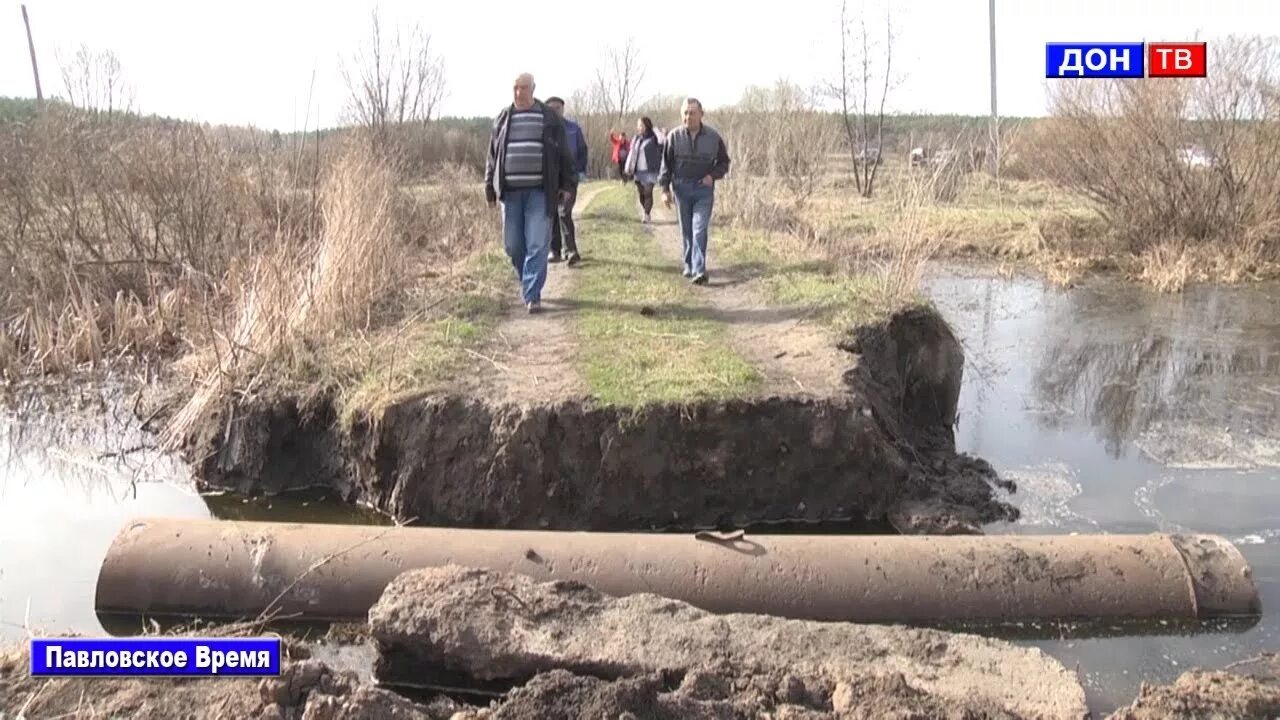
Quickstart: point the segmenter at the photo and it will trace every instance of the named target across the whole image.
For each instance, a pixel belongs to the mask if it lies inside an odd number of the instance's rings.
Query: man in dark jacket
[[[658,182],[662,189],[664,204],[671,207],[673,187],[681,227],[684,253],[684,276],[692,278],[692,283],[702,285],[708,282],[706,263],[708,236],[715,195],[715,183],[727,175],[731,163],[726,144],[717,131],[702,123],[703,113],[701,103],[695,98],[687,98],[682,105],[683,125],[671,130],[666,137]]]
[[[529,313],[540,311],[541,292],[545,283],[552,224],[559,205],[575,192],[577,181],[563,123],[558,114],[534,97],[535,84],[532,75],[525,73],[516,78],[513,88],[513,103],[499,113],[493,124],[486,163],[484,188],[487,202],[493,208],[499,200],[503,205],[504,246],[522,284],[522,297]]]
[[[553,231],[551,245],[550,263],[561,261],[562,239],[563,234],[563,247],[567,252],[567,264],[571,266],[576,265],[580,258],[576,241],[576,230],[573,218],[573,212],[577,194],[575,189],[567,201],[560,204],[557,216],[553,218]],[[582,128],[573,120],[564,117],[564,101],[558,97],[550,97],[545,104],[554,110],[561,118],[564,124],[569,147],[574,158],[574,169],[579,183],[585,180],[588,164],[588,148]]]

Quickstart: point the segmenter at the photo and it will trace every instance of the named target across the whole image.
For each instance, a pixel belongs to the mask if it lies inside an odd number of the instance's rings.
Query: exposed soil
[[[576,582],[538,582],[525,576],[450,566],[401,573],[387,588],[368,616],[379,655],[374,673],[383,680],[412,683],[468,682],[521,684],[541,673],[563,670],[608,681],[657,675],[672,689],[682,688],[688,697],[724,702],[724,710],[773,711],[779,704],[828,713],[837,705],[849,709],[868,696],[880,696],[885,714],[925,710],[930,717],[1081,717],[1085,714],[1084,691],[1069,670],[1039,650],[973,636],[887,626],[812,622],[742,614],[716,615],[650,593],[613,598]],[[600,701],[600,688],[579,684],[571,693]],[[629,694],[656,700],[653,692],[634,686]],[[733,712],[707,713],[704,717],[734,717]]]
[[[28,672],[30,661],[25,647],[0,653],[0,718],[131,718],[145,720],[225,720],[229,718],[269,720],[447,720],[464,707],[442,696],[426,704],[417,703],[388,690],[360,684],[354,673],[334,671],[325,664],[309,659],[283,661],[281,675],[273,678],[32,678]]]
[[[377,686],[311,658],[307,645],[290,641],[280,677],[256,679],[31,678],[25,647],[0,652],[0,717],[26,717],[257,718],[264,720],[340,720],[396,718],[423,720],[598,718],[675,719],[802,718],[1081,718],[1084,693],[1070,671],[1039,651],[973,636],[891,627],[793,621],[754,615],[713,615],[651,594],[615,599],[576,583],[538,583],[527,578],[453,566],[406,573],[393,581],[371,613],[369,627],[376,651],[375,676],[395,683]],[[452,698],[432,693],[447,687]],[[488,705],[470,708],[462,700]]]
[[[0,718],[98,717],[293,720],[547,720],[585,718],[720,720],[756,718],[826,720],[925,718],[1087,718],[1084,692],[1073,672],[1040,650],[971,635],[891,626],[808,622],[745,614],[713,615],[679,602],[645,594],[613,599],[577,582],[540,583],[525,576],[451,566],[406,572],[392,581],[371,613],[367,629],[347,636],[352,643],[372,642],[374,673],[346,664],[341,671],[312,657],[311,645],[288,639],[280,677],[267,678],[32,678],[25,645],[0,651]],[[1255,674],[1192,671],[1167,686],[1144,686],[1135,702],[1109,716],[1113,720],[1275,717],[1280,711],[1280,686],[1273,658],[1267,656]]]
[[[835,338],[809,317],[810,313],[803,309],[770,306],[759,296],[752,277],[743,267],[719,265],[715,248],[715,227],[713,223],[708,252],[708,284],[700,287],[699,296],[711,306],[711,317],[728,327],[733,348],[751,363],[765,378],[764,394],[827,397],[843,392],[839,377],[849,366],[849,357],[838,349]],[[650,226],[664,255],[670,261],[673,274],[681,272],[683,252],[679,224],[673,212],[663,209],[660,201],[655,207],[655,224]]]
[[[1133,703],[1112,713],[1108,720],[1198,720],[1212,718],[1216,720],[1263,720],[1280,716],[1280,677],[1277,673],[1278,668],[1273,661],[1257,675],[1245,675],[1228,672],[1191,671],[1183,674],[1174,683],[1167,685],[1143,684],[1138,696]]]
[[[564,262],[550,265],[543,293],[542,312],[530,315],[519,302],[514,302],[495,332],[495,340],[476,357],[477,372],[467,374],[460,389],[469,395],[520,404],[529,404],[548,399],[581,396],[585,391],[585,384],[575,369],[577,349],[570,325],[571,315],[564,302],[570,298],[578,268],[570,268]],[[580,194],[575,204],[575,219],[579,219],[594,197],[608,187],[602,186]],[[589,238],[582,237],[581,244],[589,247]]]
[[[203,485],[246,492],[272,492],[320,483],[400,519],[467,527],[630,530],[740,527],[766,521],[891,520],[904,532],[978,532],[982,523],[1017,518],[1016,510],[995,496],[996,473],[983,462],[955,454],[952,432],[964,355],[942,319],[928,309],[903,311],[883,326],[862,331],[849,343],[843,392],[824,398],[793,396],[655,405],[641,409],[597,406],[580,399],[534,405],[501,404],[460,394],[410,397],[358,417],[351,427],[339,428],[330,405],[300,408],[294,400],[261,398],[237,406],[230,419],[212,414],[186,441]]]

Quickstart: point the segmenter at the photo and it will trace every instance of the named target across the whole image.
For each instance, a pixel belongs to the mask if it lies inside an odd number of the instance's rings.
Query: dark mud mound
[[[331,406],[299,407],[294,400],[257,399],[208,418],[186,443],[204,486],[254,493],[322,485],[403,520],[464,527],[624,530],[729,528],[774,521],[890,521],[904,532],[978,532],[982,523],[1016,518],[1016,510],[995,498],[996,475],[986,463],[955,454],[952,431],[964,360],[959,344],[939,316],[926,308],[902,312],[885,325],[862,330],[849,346],[851,370],[844,375],[848,393],[828,398],[778,397],[656,405],[642,408],[599,407],[588,400],[565,400],[532,406],[505,405],[454,395],[413,396],[357,417],[350,427],[340,429]]]
[[[315,397],[305,401],[290,397],[274,397],[212,409],[185,441],[185,455],[195,467],[198,478],[209,486],[247,494],[260,493],[274,494],[304,487],[325,486],[334,487],[345,494],[351,489],[344,481],[347,461],[338,450],[343,444],[332,402]]]

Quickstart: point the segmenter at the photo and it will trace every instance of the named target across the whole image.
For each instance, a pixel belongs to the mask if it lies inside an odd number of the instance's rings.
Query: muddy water
[[[1142,636],[1070,639],[1071,628],[1062,628],[1058,639],[1030,641],[1080,670],[1096,712],[1130,701],[1142,680],[1169,680],[1193,666],[1216,667],[1280,648],[1280,287],[1194,288],[1178,296],[1162,296],[1128,285],[1097,280],[1063,292],[1028,277],[1005,279],[950,267],[936,272],[927,280],[927,293],[959,333],[968,355],[956,437],[960,449],[983,457],[1019,485],[1011,500],[1024,511],[1019,523],[990,526],[988,532],[1035,533],[1192,531],[1222,534],[1238,544],[1252,566],[1266,613],[1261,622],[1242,632],[1207,627]],[[1043,636],[1059,634],[1056,628],[1039,628]]]
[[[130,398],[109,383],[79,389],[25,394],[0,409],[0,644],[43,632],[99,634],[104,632],[94,611],[94,592],[98,570],[113,537],[128,519],[145,515],[200,518],[304,520],[312,522],[377,522],[381,519],[333,501],[318,493],[303,493],[287,498],[252,500],[228,496],[203,496],[196,491],[186,465],[154,448],[155,439],[143,431],[131,408]]]
[[[961,335],[968,354],[957,435],[960,448],[985,458],[1020,486],[1012,501],[1024,510],[1021,522],[987,528],[992,533],[1200,531],[1222,534],[1241,545],[1262,591],[1265,617],[1246,630],[1153,628],[1160,632],[1137,636],[1128,628],[1115,637],[1073,637],[1073,628],[1030,628],[1033,638],[1014,641],[1042,647],[1081,673],[1096,714],[1131,700],[1142,680],[1168,680],[1192,666],[1219,667],[1280,645],[1280,287],[1204,288],[1166,297],[1114,282],[1093,282],[1062,292],[1030,278],[1003,279],[950,267],[928,279],[929,294]],[[19,640],[31,632],[103,632],[92,606],[97,569],[115,532],[129,519],[141,515],[348,522],[385,521],[313,493],[267,500],[197,494],[185,466],[153,448],[154,439],[140,429],[127,394],[107,388],[36,394],[0,410],[0,642]]]

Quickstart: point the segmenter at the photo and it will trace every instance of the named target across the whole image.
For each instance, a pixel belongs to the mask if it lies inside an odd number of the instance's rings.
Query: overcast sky
[[[839,0],[793,0],[752,5],[726,0],[640,4],[617,2],[609,10],[597,0],[568,0],[536,6],[559,8],[554,14],[527,11],[528,3],[497,0],[446,2],[379,1],[384,22],[421,21],[446,59],[449,85],[445,114],[492,115],[508,100],[513,74],[526,69],[536,74],[539,96],[567,95],[590,81],[605,47],[634,35],[647,70],[640,94],[695,94],[710,106],[736,101],[744,86],[784,78],[807,85],[832,78],[839,66]],[[57,52],[67,56],[79,43],[116,52],[135,91],[137,108],[148,113],[289,131],[339,121],[346,91],[337,62],[364,38],[374,0],[351,0],[329,7],[313,0],[231,0],[194,4],[171,0],[28,0],[45,94],[62,94]],[[1206,39],[1233,33],[1280,35],[1280,0],[997,0],[998,86],[1001,115],[1043,115],[1045,41],[1120,41]],[[987,0],[892,0],[899,37],[894,59],[902,80],[888,100],[892,110],[982,114],[989,112]],[[35,95],[18,2],[5,2],[0,20],[0,95]],[[885,0],[864,0],[873,31],[882,31]]]

